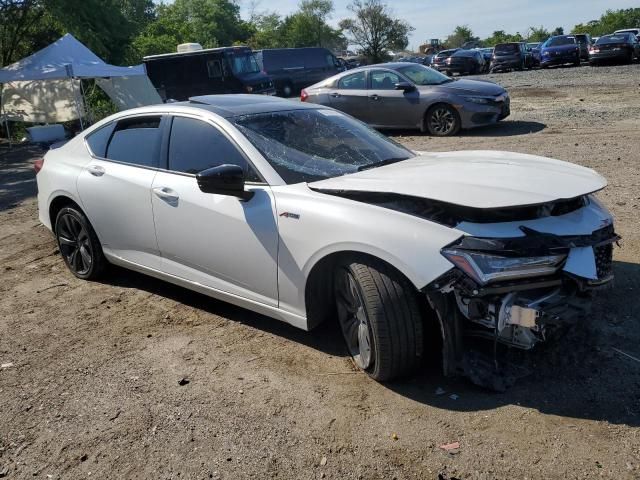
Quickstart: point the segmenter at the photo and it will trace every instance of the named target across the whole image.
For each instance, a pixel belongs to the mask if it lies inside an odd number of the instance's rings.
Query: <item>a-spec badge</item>
[[[300,219],[300,215],[295,213],[288,212],[284,212],[279,215],[281,217],[296,219]]]

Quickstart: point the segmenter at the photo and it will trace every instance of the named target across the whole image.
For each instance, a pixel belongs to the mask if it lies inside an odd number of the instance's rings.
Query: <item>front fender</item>
[[[302,316],[306,316],[305,297],[305,287],[311,271],[325,257],[340,252],[354,252],[367,254],[379,258],[393,266],[407,277],[418,290],[452,268],[452,264],[440,254],[440,249],[458,239],[463,233],[455,229],[397,211],[333,195],[312,191],[304,184],[272,187],[276,201],[279,236],[278,265],[279,305],[282,309]]]

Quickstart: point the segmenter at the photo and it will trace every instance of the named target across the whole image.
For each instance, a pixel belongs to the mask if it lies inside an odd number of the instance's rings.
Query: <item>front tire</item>
[[[64,207],[57,213],[55,224],[55,234],[59,249],[65,263],[71,272],[80,279],[91,280],[97,279],[104,273],[107,263],[103,253],[101,245],[94,230],[86,217],[79,209],[72,207]]]
[[[410,282],[398,272],[385,263],[377,259],[354,257],[345,261],[336,269],[335,294],[339,322],[349,352],[357,366],[377,381],[388,381],[411,374],[421,361],[423,352],[423,326],[417,296]]]
[[[461,127],[461,123],[460,118],[457,112],[452,106],[445,104],[438,104],[433,106],[427,111],[425,121],[428,130],[431,135],[441,137],[452,136],[458,133]]]

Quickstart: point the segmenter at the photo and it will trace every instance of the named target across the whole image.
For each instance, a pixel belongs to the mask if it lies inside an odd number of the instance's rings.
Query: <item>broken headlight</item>
[[[469,251],[452,248],[442,250],[442,254],[450,261],[470,277],[482,285],[495,281],[506,280],[514,280],[523,278],[550,275],[554,274],[565,259],[567,255],[552,255],[532,257],[507,257],[479,252]]]

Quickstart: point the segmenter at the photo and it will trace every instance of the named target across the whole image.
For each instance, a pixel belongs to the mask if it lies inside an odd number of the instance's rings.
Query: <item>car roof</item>
[[[320,105],[310,104],[265,95],[247,94],[222,94],[220,95],[211,95],[191,97],[189,101],[181,102],[176,102],[168,105],[177,106],[194,107],[210,111],[225,118],[242,115],[303,109],[320,109],[325,107]]]

